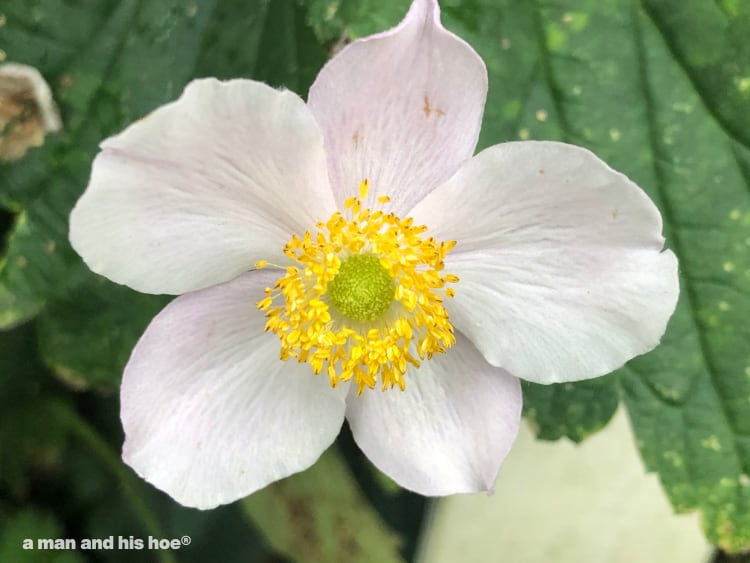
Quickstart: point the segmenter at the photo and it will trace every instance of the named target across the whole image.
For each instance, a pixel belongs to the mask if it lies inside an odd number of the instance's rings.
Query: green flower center
[[[395,288],[393,279],[381,264],[377,256],[369,254],[351,255],[342,262],[338,272],[328,285],[328,294],[334,308],[343,315],[353,320],[363,322],[372,321],[382,316],[389,308],[394,299]]]

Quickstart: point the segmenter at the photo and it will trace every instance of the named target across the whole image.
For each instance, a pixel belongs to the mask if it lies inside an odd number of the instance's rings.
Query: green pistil
[[[352,255],[343,261],[338,273],[328,285],[328,291],[333,307],[341,314],[353,320],[363,322],[372,321],[380,317],[387,311],[394,299],[394,281],[381,264],[377,256],[365,254],[363,255]]]

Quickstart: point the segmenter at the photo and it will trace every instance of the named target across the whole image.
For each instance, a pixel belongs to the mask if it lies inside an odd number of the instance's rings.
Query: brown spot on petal
[[[429,117],[432,111],[429,98],[426,94],[424,98],[424,100],[423,111],[425,115],[425,119]]]
[[[361,137],[359,131],[360,130],[356,130],[352,136],[352,140],[354,144],[355,149],[358,149],[359,143],[361,139]]]
[[[425,116],[425,118],[429,118],[433,111],[438,117],[442,117],[446,115],[446,112],[441,108],[436,108],[432,106],[429,98],[426,94],[424,97],[424,102],[422,110]]]

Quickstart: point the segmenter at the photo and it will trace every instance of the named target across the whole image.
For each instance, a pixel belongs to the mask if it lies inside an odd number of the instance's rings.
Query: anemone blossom
[[[487,72],[481,59],[468,44],[442,27],[436,0],[414,0],[404,20],[394,29],[350,43],[323,67],[305,101],[295,94],[249,80],[195,80],[180,97],[102,143],[88,187],[71,214],[70,239],[92,271],[145,293],[181,294],[153,320],[135,348],[125,370],[121,390],[121,415],[126,437],[122,456],[141,476],[183,504],[204,509],[230,502],[311,465],[334,440],[346,418],[358,446],[376,466],[404,487],[428,496],[490,490],[517,432],[521,414],[520,378],[542,384],[603,376],[658,344],[678,297],[677,260],[663,245],[661,215],[644,191],[583,148],[555,142],[514,142],[495,145],[474,156],[487,90]]]

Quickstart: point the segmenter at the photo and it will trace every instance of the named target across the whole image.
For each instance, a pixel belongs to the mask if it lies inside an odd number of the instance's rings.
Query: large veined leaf
[[[747,39],[750,28],[750,4],[739,0],[719,0],[712,2],[697,0],[646,0],[643,5],[649,15],[662,32],[662,36],[673,56],[683,69],[698,93],[705,101],[705,107],[721,124],[724,129],[746,147],[750,145],[750,114],[747,110],[750,99],[750,44]]]
[[[750,100],[732,95],[728,102],[726,70],[740,51],[719,50],[711,64],[725,70],[710,79],[696,78],[702,67],[684,54],[684,48],[697,53],[705,42],[732,40],[728,33],[750,38],[749,19],[729,10],[720,14],[725,24],[708,33],[701,31],[702,10],[681,9],[681,19],[671,19],[664,13],[666,2],[647,2],[648,13],[626,0],[481,3],[482,19],[455,22],[490,63],[490,96],[482,141],[485,145],[509,138],[555,138],[587,146],[643,186],[663,212],[667,243],[680,257],[682,291],[678,309],[659,348],[602,381],[544,389],[526,389],[527,412],[540,425],[542,435],[567,435],[575,440],[600,427],[614,411],[612,397],[619,389],[625,399],[647,468],[658,471],[666,492],[678,512],[700,509],[708,538],[726,550],[735,552],[750,549],[750,509],[748,484],[750,405],[750,181],[747,142],[724,122],[741,123],[750,115]],[[747,51],[733,64],[747,69]],[[683,24],[689,18],[696,18],[691,27]]]

